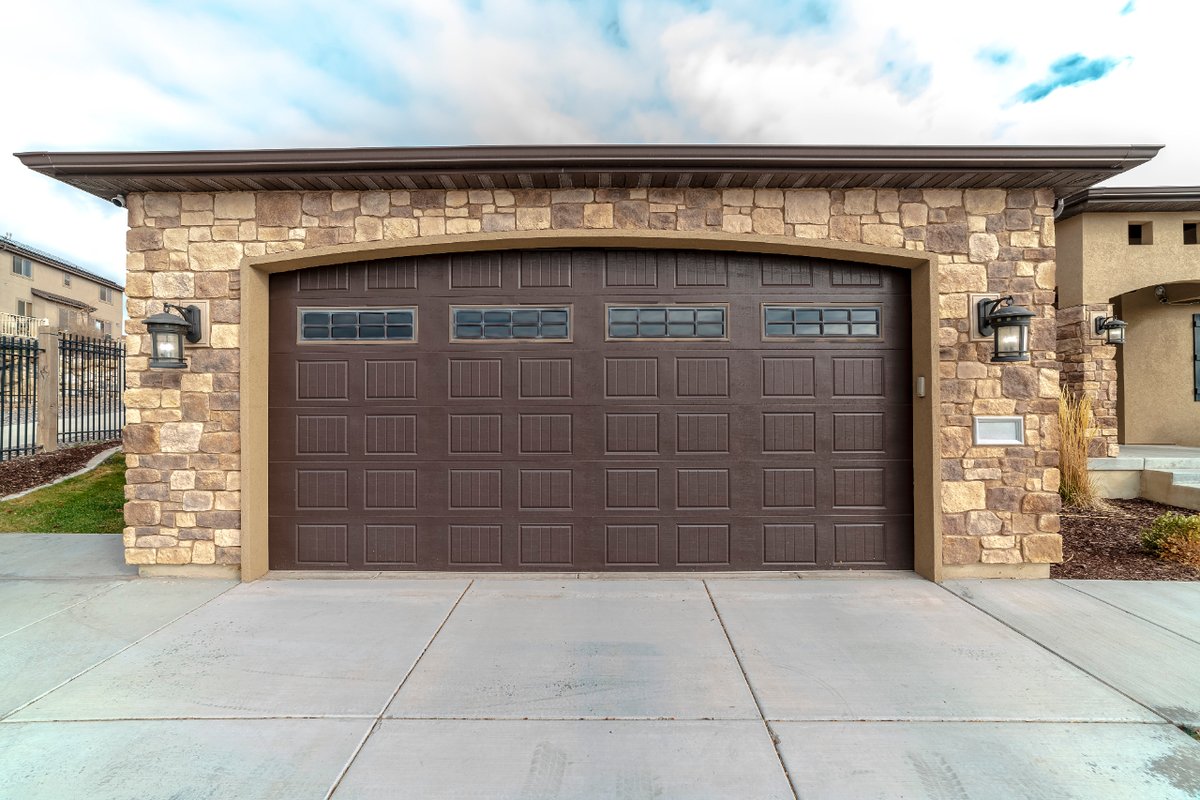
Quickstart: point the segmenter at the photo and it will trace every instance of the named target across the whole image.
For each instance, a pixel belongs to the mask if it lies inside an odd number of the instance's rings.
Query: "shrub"
[[[1073,396],[1065,386],[1060,392],[1058,415],[1060,435],[1060,465],[1061,479],[1059,492],[1065,507],[1089,509],[1100,505],[1088,468],[1088,452],[1089,442],[1092,437],[1092,401],[1087,395]]]
[[[1165,560],[1174,561],[1200,567],[1200,515],[1190,515],[1168,512],[1156,518],[1142,534],[1142,545],[1151,553]]]

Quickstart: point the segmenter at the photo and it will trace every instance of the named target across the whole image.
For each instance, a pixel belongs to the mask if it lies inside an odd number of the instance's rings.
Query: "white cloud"
[[[536,0],[366,0],[337,7],[302,0],[180,7],[139,0],[91,4],[51,0],[6,9],[7,30],[23,32],[0,47],[0,66],[9,77],[0,148],[24,150],[146,149],[607,141],[837,143],[1167,143],[1160,158],[1117,183],[1200,183],[1200,145],[1195,140],[1190,88],[1191,32],[1200,26],[1200,4],[1140,4],[1132,14],[1119,15],[1125,0],[1018,0],[992,7],[971,3],[905,5],[883,0],[844,0],[829,26],[809,27],[763,2],[718,2],[708,11],[682,0],[577,4]],[[118,279],[122,275],[124,214],[103,203],[1,159],[0,230]],[[1070,54],[1129,59],[1100,80],[1055,91],[1037,103],[1012,103],[1019,89],[1045,78],[1053,61]],[[919,76],[928,68],[928,85],[906,92],[880,66],[890,60]],[[1012,51],[1011,61],[998,67],[976,57],[983,48]]]

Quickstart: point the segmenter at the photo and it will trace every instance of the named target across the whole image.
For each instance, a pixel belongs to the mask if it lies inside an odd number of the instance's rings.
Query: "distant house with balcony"
[[[50,254],[0,235],[0,335],[36,336],[39,330],[54,330],[86,335],[119,338],[123,335],[123,304],[124,286]]]

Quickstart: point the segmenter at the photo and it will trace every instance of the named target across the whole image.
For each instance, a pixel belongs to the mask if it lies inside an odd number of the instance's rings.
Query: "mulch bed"
[[[1153,580],[1190,581],[1200,580],[1200,570],[1173,562],[1160,560],[1141,549],[1140,533],[1158,516],[1169,511],[1190,514],[1197,512],[1140,499],[1122,500],[1106,500],[1112,509],[1104,512],[1083,512],[1064,510],[1062,514],[1062,531],[1064,550],[1064,564],[1051,566],[1051,578],[1080,579]]]
[[[75,446],[63,448],[51,453],[41,453],[0,462],[0,498],[42,485],[59,477],[73,473],[85,467],[88,461],[99,453],[120,443],[118,440],[100,443]]]

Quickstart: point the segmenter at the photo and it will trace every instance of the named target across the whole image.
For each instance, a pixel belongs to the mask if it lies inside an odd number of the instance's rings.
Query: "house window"
[[[452,307],[452,341],[521,340],[549,340],[570,341],[569,308],[564,306],[550,307],[532,307],[517,306],[513,307]]]
[[[764,338],[848,337],[880,337],[881,310],[877,308],[866,308],[765,305],[763,309]]]
[[[724,306],[612,306],[607,309],[608,339],[725,339],[727,335],[727,324],[728,308]]]
[[[20,316],[33,317],[33,306],[32,302],[18,299],[17,302],[17,315]]]
[[[300,341],[311,342],[388,341],[395,342],[416,340],[416,308],[303,308],[299,310],[300,320]]]
[[[60,330],[66,331],[70,329],[71,313],[67,309],[59,308],[58,313],[58,326]]]
[[[28,278],[32,278],[32,263],[29,259],[17,256],[13,256],[12,273]]]
[[[1183,222],[1183,243],[1186,245],[1195,245],[1199,244],[1197,226],[1197,222]]]
[[[1193,316],[1193,329],[1194,349],[1193,353],[1194,359],[1194,397],[1195,401],[1200,402],[1200,313]]]
[[[99,298],[102,302],[111,303],[112,301],[112,291],[110,287],[101,286],[99,290]]]
[[[1141,223],[1128,223],[1128,243],[1131,245],[1151,245],[1153,240],[1152,231],[1152,223],[1146,222]]]
[[[72,284],[72,276],[68,273],[63,273],[62,278],[62,282],[64,287],[70,287]]]

